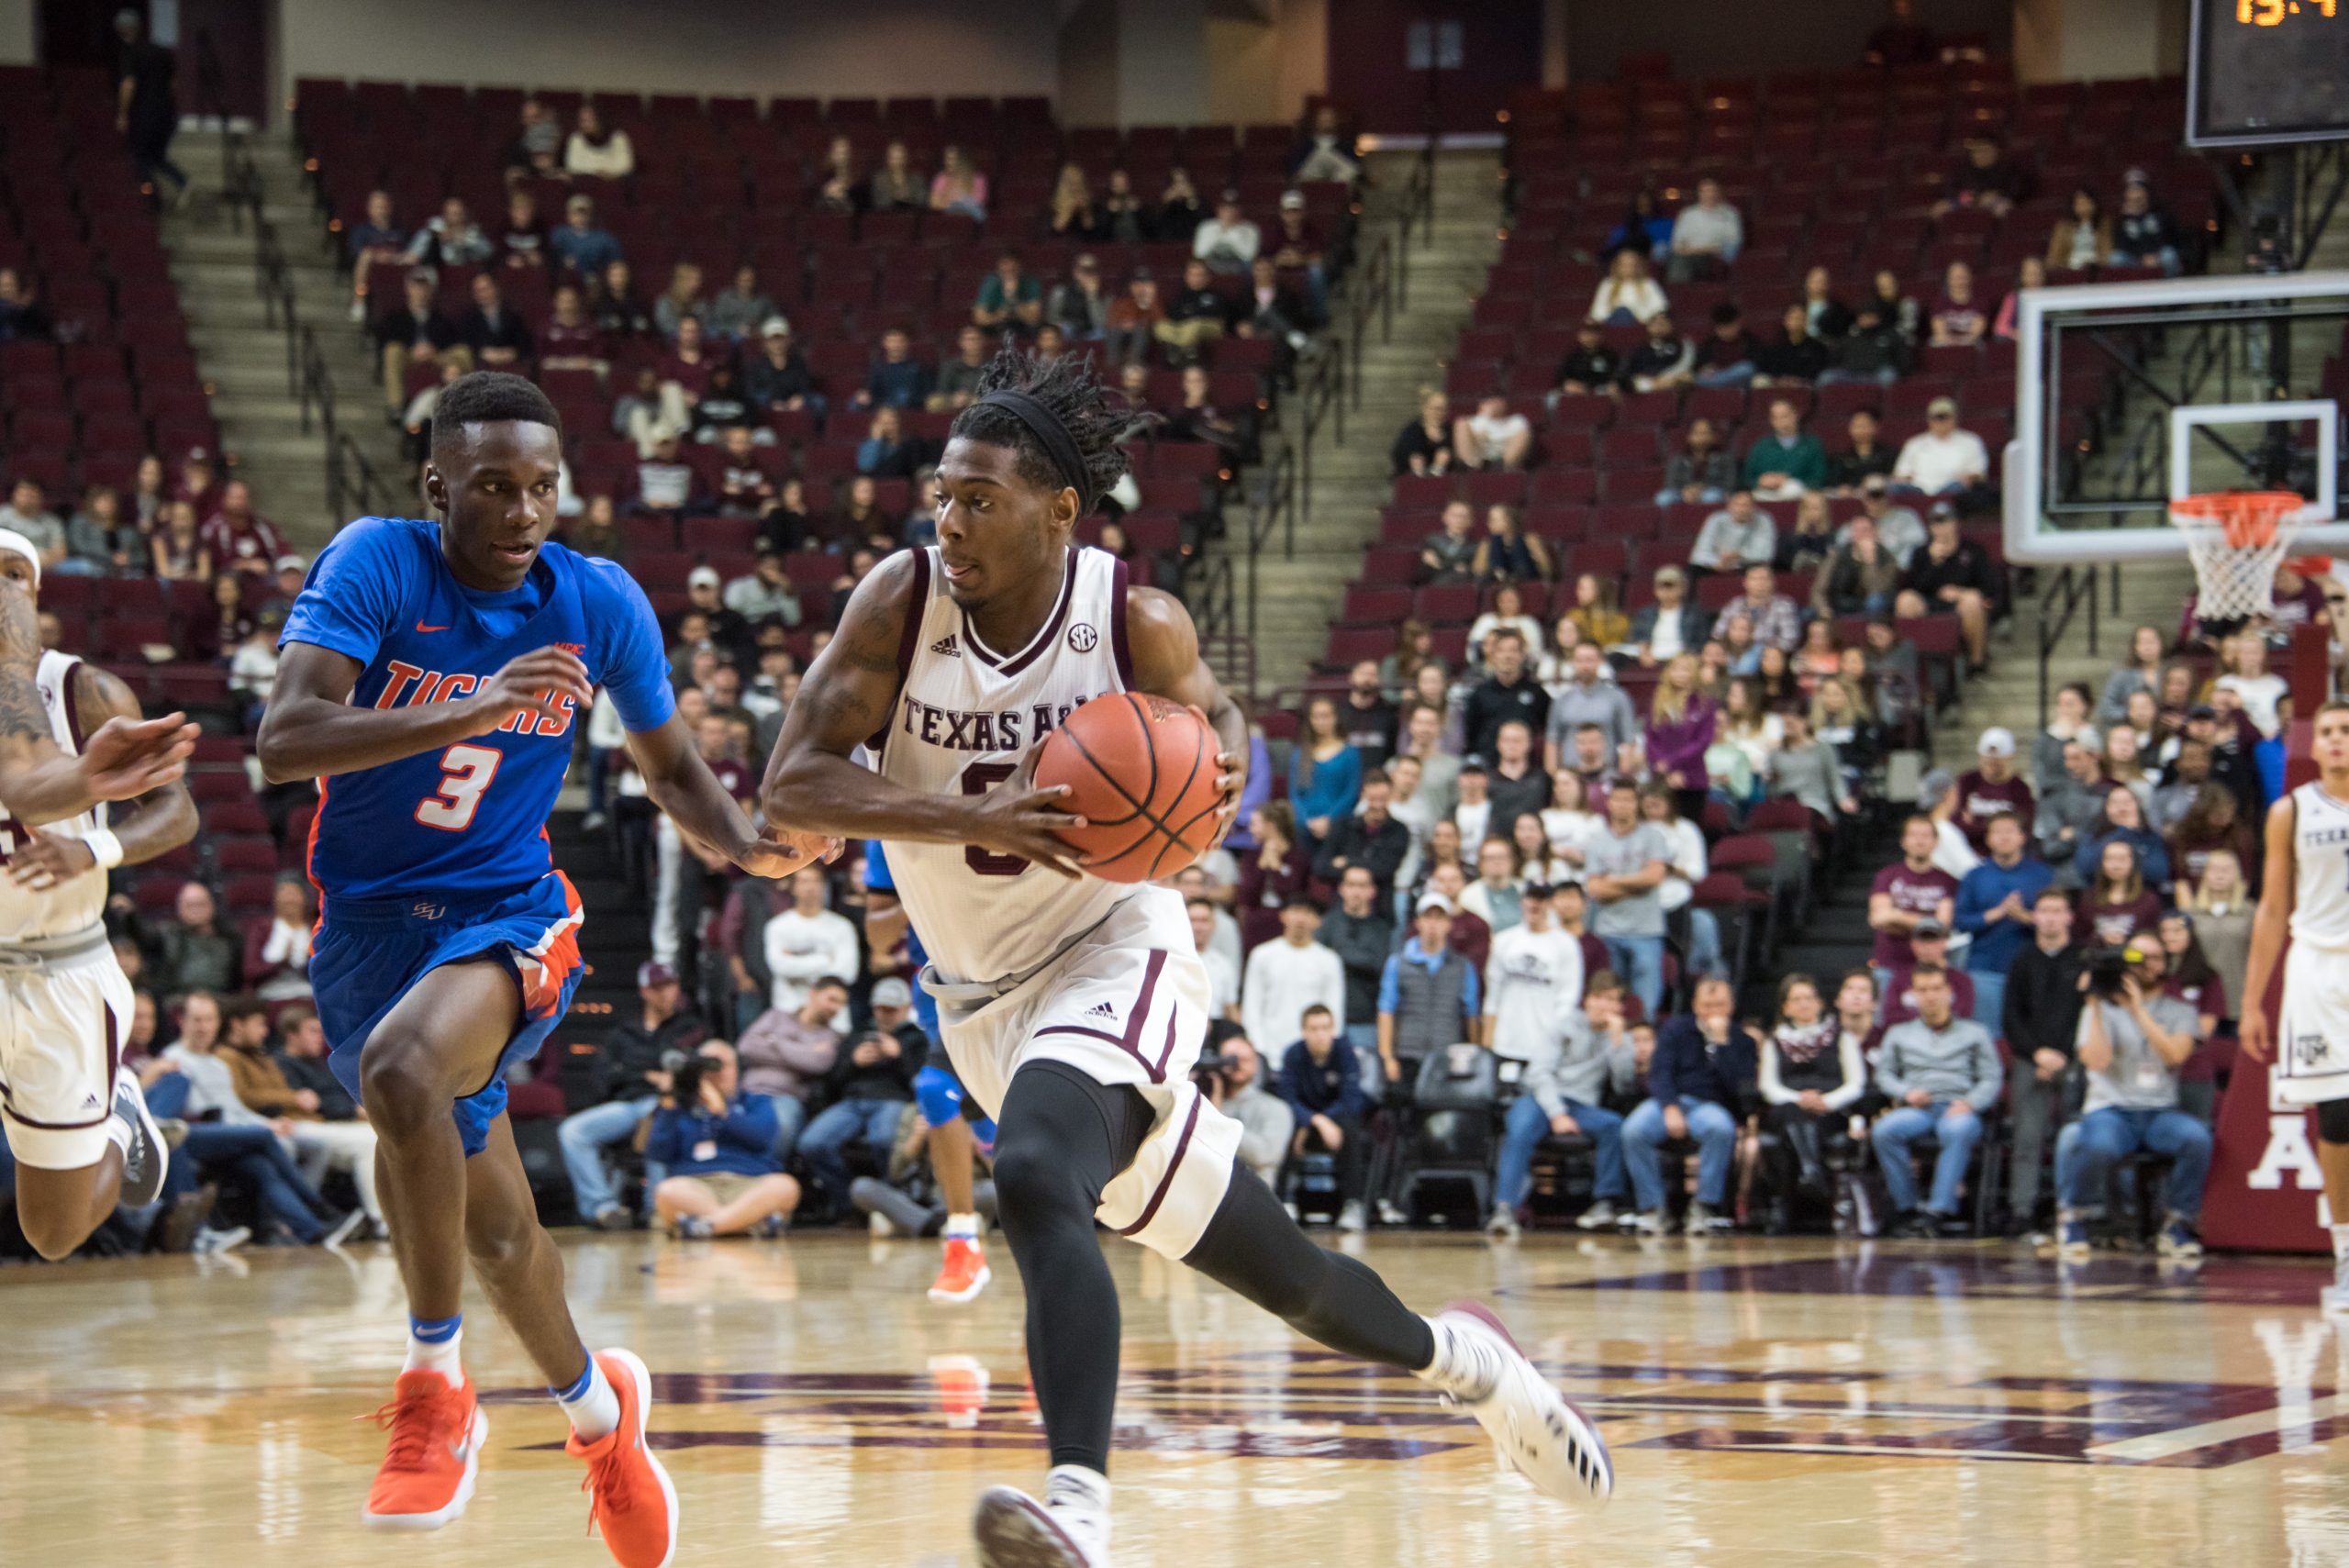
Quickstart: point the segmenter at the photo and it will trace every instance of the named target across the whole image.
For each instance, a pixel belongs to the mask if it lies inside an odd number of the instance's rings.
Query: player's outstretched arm
[[[70,838],[55,833],[37,834],[7,858],[7,873],[17,884],[36,888],[48,887],[102,865],[141,864],[191,840],[198,826],[195,807],[184,784],[175,778],[136,797],[111,813],[106,830],[112,840],[105,862],[100,860],[100,839]],[[86,662],[76,668],[69,697],[84,729],[95,729],[111,721],[137,724],[143,720],[139,699],[118,677]]]
[[[551,646],[518,655],[473,694],[435,702],[383,707],[355,707],[348,701],[363,668],[359,661],[326,647],[296,640],[286,643],[265,712],[256,745],[265,779],[275,784],[358,772],[496,730],[518,712],[561,719],[587,711],[594,695],[584,666],[575,655]]]
[[[794,833],[771,822],[763,835],[725,791],[696,750],[681,717],[673,712],[666,722],[650,730],[628,734],[627,746],[650,798],[689,840],[751,873],[770,878],[782,878],[807,864],[838,856],[840,840],[819,835]]]
[[[2271,979],[2284,951],[2298,885],[2295,855],[2295,806],[2288,793],[2270,807],[2265,828],[2264,886],[2254,915],[2245,980],[2245,994],[2240,1000],[2239,1040],[2242,1049],[2255,1061],[2266,1061],[2269,1053],[2271,1029],[2266,1008]]]
[[[763,806],[768,821],[832,837],[940,843],[969,843],[1034,861],[1066,876],[1079,875],[1076,854],[1055,831],[1078,821],[1055,805],[1064,791],[1035,789],[1018,778],[979,795],[929,794],[896,784],[850,760],[856,748],[895,719],[900,680],[898,658],[912,593],[913,555],[904,551],[885,561],[856,589],[833,638],[811,665],[788,711],[763,785]]]
[[[1225,691],[1200,652],[1196,628],[1184,605],[1157,588],[1130,588],[1124,611],[1136,688],[1198,709],[1217,733],[1220,746],[1219,789],[1223,797],[1216,842],[1231,829],[1244,784],[1249,751],[1247,717],[1235,700]]]
[[[0,585],[0,801],[18,822],[29,826],[79,815],[99,802],[134,798],[180,779],[199,730],[178,712],[151,721],[113,717],[92,732],[79,757],[69,756],[57,746],[35,677],[40,657],[37,612],[30,595],[11,581]]]

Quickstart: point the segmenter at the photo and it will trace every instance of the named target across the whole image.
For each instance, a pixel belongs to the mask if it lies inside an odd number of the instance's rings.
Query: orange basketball
[[[1034,774],[1038,787],[1068,786],[1065,808],[1085,819],[1085,827],[1062,832],[1091,874],[1117,883],[1143,883],[1169,876],[1191,863],[1209,846],[1217,830],[1219,738],[1195,709],[1149,694],[1127,693],[1099,697],[1081,705],[1043,743]]]

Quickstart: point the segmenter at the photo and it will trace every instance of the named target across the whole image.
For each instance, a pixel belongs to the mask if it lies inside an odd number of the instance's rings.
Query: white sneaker
[[[1376,1207],[1381,1224],[1398,1227],[1408,1225],[1408,1216],[1401,1207],[1388,1200],[1380,1199]]]
[[[1338,1229],[1342,1232],[1360,1233],[1366,1230],[1367,1223],[1364,1207],[1361,1200],[1351,1200],[1344,1205],[1337,1221]]]
[[[1578,1229],[1593,1231],[1615,1228],[1621,1222],[1622,1217],[1609,1199],[1598,1199],[1575,1221]]]
[[[1056,1502],[1040,1502],[1014,1487],[995,1486],[983,1493],[974,1511],[973,1526],[979,1568],[1109,1568],[1108,1516],[1088,1498],[1068,1496]]]
[[[1448,1307],[1431,1321],[1437,1333],[1449,1339],[1439,1346],[1436,1366],[1446,1370],[1443,1381],[1437,1384],[1447,1400],[1467,1408],[1492,1439],[1501,1464],[1522,1474],[1540,1490],[1563,1501],[1604,1501],[1611,1496],[1614,1476],[1607,1445],[1595,1425],[1539,1373],[1491,1311],[1479,1303],[1463,1301]]]
[[[868,1218],[869,1234],[875,1238],[885,1239],[894,1238],[897,1233],[896,1225],[886,1215],[876,1209],[870,1212]]]
[[[1520,1236],[1520,1226],[1513,1208],[1504,1206],[1496,1206],[1485,1227],[1486,1235],[1496,1240],[1513,1240]]]

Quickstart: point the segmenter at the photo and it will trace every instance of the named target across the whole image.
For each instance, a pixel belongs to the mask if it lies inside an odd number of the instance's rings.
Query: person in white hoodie
[[[1553,1037],[1560,1018],[1580,1007],[1584,985],[1584,964],[1580,939],[1564,930],[1553,918],[1547,884],[1530,884],[1521,891],[1522,921],[1493,936],[1482,1000],[1488,1043],[1498,1056],[1531,1062]]]
[[[1281,910],[1282,936],[1278,940],[1261,942],[1248,956],[1241,990],[1241,1024],[1252,1040],[1266,1042],[1277,1053],[1302,1036],[1301,1019],[1307,1009],[1318,1004],[1329,1008],[1340,1034],[1346,1024],[1344,967],[1334,951],[1314,940],[1324,911],[1310,897],[1300,892],[1289,897]]]

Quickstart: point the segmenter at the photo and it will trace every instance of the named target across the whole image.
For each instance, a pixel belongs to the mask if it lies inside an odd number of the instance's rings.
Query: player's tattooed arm
[[[106,824],[120,848],[122,865],[139,865],[193,840],[198,824],[195,807],[184,783],[173,778],[114,808]],[[95,850],[89,841],[55,833],[36,834],[7,858],[7,874],[20,885],[44,887],[85,873],[98,864]],[[68,696],[83,731],[92,731],[115,719],[135,724],[143,718],[139,699],[119,677],[86,662],[76,667]]]
[[[18,822],[29,826],[79,815],[99,802],[132,798],[179,780],[198,733],[177,712],[153,721],[115,717],[91,732],[79,757],[66,755],[55,743],[36,676],[41,651],[37,611],[31,593],[11,582],[0,585],[0,801]]]
[[[1232,827],[1244,784],[1250,750],[1247,717],[1236,700],[1224,689],[1200,652],[1196,628],[1183,604],[1160,589],[1130,588],[1125,607],[1127,634],[1136,689],[1197,707],[1218,735],[1222,774],[1218,784],[1223,799],[1218,840]]]
[[[885,560],[857,587],[831,640],[810,666],[786,717],[763,785],[763,807],[769,822],[845,839],[973,844],[1034,861],[1065,875],[1078,874],[1074,855],[1054,831],[1077,820],[1056,807],[1063,790],[1038,791],[1017,778],[979,794],[936,794],[908,789],[850,760],[855,750],[895,719],[901,679],[898,659],[908,617],[919,613],[913,598],[916,556],[903,551]]]
[[[563,720],[588,711],[594,693],[584,664],[574,654],[551,645],[518,655],[470,695],[434,702],[382,707],[351,706],[350,697],[364,668],[358,660],[319,645],[295,640],[285,645],[255,746],[266,778],[273,784],[356,772],[496,731],[518,712]]]

